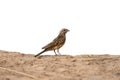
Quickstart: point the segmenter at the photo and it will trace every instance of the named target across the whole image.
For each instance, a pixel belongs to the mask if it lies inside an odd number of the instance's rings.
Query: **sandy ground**
[[[0,80],[120,80],[120,55],[117,56],[113,55],[80,55],[76,56],[64,55],[60,56],[48,55],[41,55],[40,57],[36,58],[35,59],[34,55],[14,52],[0,51]]]

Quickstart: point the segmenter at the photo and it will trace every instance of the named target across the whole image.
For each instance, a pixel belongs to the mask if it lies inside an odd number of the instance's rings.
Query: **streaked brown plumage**
[[[57,55],[55,51],[56,49],[59,54],[60,55],[61,55],[59,51],[59,50],[64,44],[66,40],[66,33],[70,30],[63,28],[60,32],[58,36],[50,43],[43,47],[42,49],[44,49],[44,50],[36,55],[34,56],[36,57],[43,53],[47,51],[54,50],[54,53]]]

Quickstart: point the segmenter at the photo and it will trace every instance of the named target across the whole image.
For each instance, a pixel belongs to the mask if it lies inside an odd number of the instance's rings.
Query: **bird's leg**
[[[54,49],[55,56],[56,55],[57,55],[55,51]]]
[[[57,49],[58,54],[61,55],[59,51],[59,49]]]

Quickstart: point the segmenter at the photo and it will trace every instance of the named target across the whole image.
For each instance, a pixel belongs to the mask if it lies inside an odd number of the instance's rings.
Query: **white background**
[[[59,31],[63,28],[67,28],[71,31],[66,34],[67,38],[66,43],[60,50],[61,54],[77,55],[84,54],[120,54],[120,1],[118,0],[0,0],[0,50],[15,51],[24,53],[29,54],[36,54],[42,50],[41,48],[50,42],[58,35]],[[50,54],[54,55],[54,52],[50,51],[43,54]]]

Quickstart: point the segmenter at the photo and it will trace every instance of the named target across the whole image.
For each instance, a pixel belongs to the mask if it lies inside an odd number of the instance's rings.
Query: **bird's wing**
[[[42,49],[54,48],[54,47],[59,45],[64,44],[65,40],[62,39],[65,37],[61,36],[58,36],[60,37],[55,38],[52,42],[43,47]]]
[[[47,46],[42,47],[42,49],[45,49],[56,46],[58,42],[57,38],[56,37],[53,41],[46,45]]]

